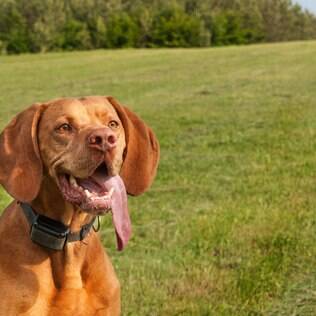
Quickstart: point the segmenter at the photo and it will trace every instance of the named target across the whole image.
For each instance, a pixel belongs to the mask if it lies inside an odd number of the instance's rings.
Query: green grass
[[[125,252],[115,252],[115,240],[109,217],[103,223],[102,236],[122,284],[123,315],[149,316],[162,315],[285,315],[307,316],[316,315],[316,182],[316,42],[297,43],[208,49],[140,50],[126,50],[0,57],[0,127],[4,126],[15,113],[33,102],[64,96],[103,94],[114,96],[138,113],[153,127],[161,143],[161,161],[158,176],[151,190],[141,197],[129,199],[134,235]],[[3,193],[0,202],[2,208],[8,199]]]

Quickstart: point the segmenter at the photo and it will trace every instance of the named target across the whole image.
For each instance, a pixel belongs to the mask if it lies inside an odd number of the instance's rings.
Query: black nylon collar
[[[71,232],[69,227],[60,222],[47,217],[36,213],[28,203],[19,202],[20,205],[31,227],[30,232],[31,240],[36,243],[44,247],[54,250],[62,250],[67,242],[82,241],[86,237],[90,230],[93,226],[96,216],[88,223],[81,227],[81,230],[76,232]]]

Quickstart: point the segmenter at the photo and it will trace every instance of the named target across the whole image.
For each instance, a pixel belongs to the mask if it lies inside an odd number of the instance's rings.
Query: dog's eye
[[[112,120],[112,121],[109,122],[108,126],[113,129],[118,128],[119,124],[117,121]]]
[[[66,123],[65,123],[61,125],[57,128],[58,131],[63,132],[71,132],[72,130],[72,126],[70,124]]]

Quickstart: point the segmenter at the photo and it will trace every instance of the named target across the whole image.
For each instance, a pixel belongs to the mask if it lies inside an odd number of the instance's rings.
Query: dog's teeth
[[[92,195],[87,189],[83,191],[85,192],[85,193],[88,198],[90,198]]]
[[[109,192],[108,195],[109,198],[111,198],[114,191],[114,188],[112,187]]]
[[[70,175],[69,181],[72,186],[74,187],[78,187],[77,181],[76,180],[74,176]]]

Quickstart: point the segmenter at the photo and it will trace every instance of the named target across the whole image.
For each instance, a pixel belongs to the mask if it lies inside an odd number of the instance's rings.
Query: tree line
[[[295,40],[316,39],[316,16],[289,0],[128,0],[0,0],[0,52],[9,54],[29,52],[40,52],[70,50],[83,50],[103,48],[147,47],[199,47],[246,44]]]

